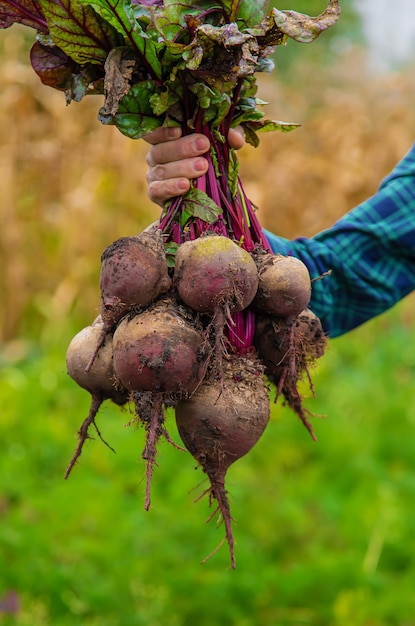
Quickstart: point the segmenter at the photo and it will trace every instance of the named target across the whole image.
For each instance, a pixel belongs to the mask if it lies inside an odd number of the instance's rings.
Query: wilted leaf
[[[227,24],[221,27],[217,27],[209,24],[204,24],[200,25],[197,31],[197,38],[200,39],[204,38],[211,42],[227,48],[238,46],[240,46],[244,43],[253,38],[251,35],[240,31],[235,23]]]
[[[103,114],[114,115],[117,111],[120,100],[129,92],[133,79],[134,72],[136,68],[137,60],[133,51],[127,47],[123,46],[115,48],[109,53],[104,66],[105,72],[104,87],[105,97],[105,101],[101,111]]]
[[[338,0],[329,0],[329,5],[323,13],[316,17],[311,17],[307,15],[290,10],[280,11],[274,7],[273,12],[273,16],[275,23],[279,30],[289,37],[301,43],[309,43],[316,39],[322,32],[335,24],[340,16],[341,8]]]

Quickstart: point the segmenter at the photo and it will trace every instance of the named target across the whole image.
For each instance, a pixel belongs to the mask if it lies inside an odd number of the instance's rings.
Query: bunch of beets
[[[95,418],[104,400],[134,408],[132,423],[143,424],[146,440],[142,455],[146,462],[145,509],[150,508],[150,486],[160,437],[172,442],[166,424],[166,410],[172,407],[183,444],[201,466],[209,480],[208,499],[221,514],[230,551],[231,567],[235,567],[232,520],[224,479],[229,466],[248,452],[262,436],[270,417],[270,383],[296,413],[314,438],[308,412],[303,405],[298,383],[305,377],[313,389],[309,371],[315,360],[323,354],[326,340],[319,320],[308,307],[313,283],[304,264],[294,257],[273,254],[239,178],[237,157],[227,140],[230,128],[242,124],[248,143],[258,146],[258,132],[291,130],[298,125],[263,119],[262,102],[256,95],[255,72],[272,70],[271,54],[289,38],[308,44],[340,16],[339,0],[330,0],[326,11],[316,18],[290,11],[269,10],[266,0],[123,0],[12,0],[0,2],[0,27],[5,28],[18,21],[37,30],[37,38],[31,50],[31,64],[44,83],[65,92],[68,103],[93,93],[106,96],[98,118],[105,124],[113,124],[127,137],[138,139],[161,125],[180,126],[184,133],[202,132],[210,139],[209,171],[195,182],[188,193],[166,204],[158,222],[142,233],[117,239],[104,250],[101,259],[99,316],[72,339],[67,351],[67,373],[92,396],[90,411],[79,430],[77,447],[65,474],[69,476],[93,427],[102,440]]]

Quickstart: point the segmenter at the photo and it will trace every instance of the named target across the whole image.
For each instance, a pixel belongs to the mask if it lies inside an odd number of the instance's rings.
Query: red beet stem
[[[204,112],[201,108],[193,115],[188,111],[185,119],[194,119],[194,127],[190,128],[187,124],[183,125],[183,134],[198,132],[208,137],[212,148],[205,156],[208,161],[208,171],[194,182],[195,186],[206,193],[223,211],[212,225],[196,216],[189,222],[187,218],[182,226],[182,218],[186,206],[182,196],[173,200],[162,214],[159,227],[164,235],[165,240],[180,244],[187,240],[195,239],[206,231],[210,231],[229,237],[251,253],[257,245],[271,253],[270,247],[256,216],[254,208],[243,188],[242,183],[236,172],[231,170],[231,148],[227,140],[228,133],[231,126],[242,83],[240,80],[234,90],[232,104],[228,114],[218,129],[213,129],[210,124],[204,122]],[[234,352],[244,354],[253,344],[253,320],[243,312],[235,317],[235,324],[227,333],[230,346]],[[218,136],[216,131],[220,131],[223,141]]]

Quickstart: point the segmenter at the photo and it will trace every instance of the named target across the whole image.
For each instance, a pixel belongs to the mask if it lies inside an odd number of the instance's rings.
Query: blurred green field
[[[89,398],[65,373],[65,350],[73,335],[96,316],[99,257],[105,246],[117,237],[139,231],[159,213],[147,199],[144,179],[147,145],[130,141],[96,122],[96,99],[65,107],[63,95],[41,86],[27,63],[28,41],[18,28],[0,37],[0,171],[2,177],[0,251],[0,603],[0,626],[329,626],[415,626],[415,517],[414,296],[347,336],[331,341],[313,376],[317,397],[306,402],[315,417],[316,444],[289,409],[273,404],[271,422],[259,444],[229,471],[228,484],[235,524],[237,570],[231,571],[226,544],[204,566],[200,563],[220,542],[224,533],[209,516],[207,499],[194,502],[206,483],[190,456],[162,442],[152,487],[152,508],[144,512],[143,432],[125,425],[132,415],[108,403],[101,408],[98,422],[105,439],[117,450],[115,455],[98,440],[90,441],[68,481],[62,478],[76,444],[76,431],[88,412]],[[258,151],[247,148],[241,152],[241,173],[247,192],[259,208],[263,225],[288,237],[314,234],[375,191],[379,182],[414,140],[415,122],[413,69],[380,77],[370,76],[359,50],[352,50],[334,64],[330,61],[317,69],[324,56],[305,56],[284,84],[274,79],[262,81],[262,98],[270,100],[271,116],[302,122],[302,128],[291,135],[264,138]],[[14,593],[20,606],[14,614],[4,609]],[[173,418],[168,429],[178,442]]]
[[[411,297],[393,311],[331,344],[314,377],[318,398],[307,403],[312,411],[327,417],[314,419],[318,441],[314,444],[296,417],[279,405],[274,406],[271,424],[254,450],[231,469],[227,478],[235,522],[237,569],[230,571],[226,544],[204,566],[199,563],[220,541],[224,532],[213,521],[204,524],[209,512],[206,498],[195,504],[203,478],[190,456],[163,443],[153,481],[152,507],[148,513],[143,510],[143,432],[124,425],[130,416],[112,405],[103,406],[98,423],[104,436],[116,450],[116,456],[98,440],[90,441],[68,482],[62,477],[75,445],[74,433],[88,410],[89,396],[73,384],[64,369],[64,346],[72,334],[61,328],[40,345],[27,346],[21,361],[22,346],[11,346],[0,377],[0,420],[0,596],[15,589],[22,607],[17,616],[0,616],[0,623],[9,626],[195,626],[227,625],[250,626],[412,626],[415,622],[414,578],[415,426],[414,390],[415,360],[411,314]],[[173,419],[168,427],[176,439]]]

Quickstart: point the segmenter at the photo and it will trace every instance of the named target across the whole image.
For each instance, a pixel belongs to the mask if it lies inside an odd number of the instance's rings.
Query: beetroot
[[[265,366],[265,372],[270,381],[277,386],[277,399],[281,394],[289,406],[300,418],[314,440],[315,436],[311,423],[308,418],[313,415],[303,406],[302,398],[299,388],[299,382],[306,376],[311,390],[314,394],[314,390],[309,370],[324,353],[327,340],[318,317],[310,309],[305,309],[293,320],[289,321],[268,315],[257,315],[254,342],[260,356]]]
[[[163,243],[160,231],[156,230],[151,232],[145,231],[136,236],[122,237],[114,242],[104,250],[101,259],[100,287],[101,291],[101,316],[106,327],[111,328],[129,311],[134,308],[142,308],[147,306],[170,288],[170,281]]]
[[[105,249],[101,257],[100,289],[101,293],[100,315],[103,322],[102,334],[97,338],[95,350],[86,366],[86,372],[90,369],[107,333],[111,331],[121,318],[131,310],[146,307],[162,294],[168,291],[171,285],[161,233],[156,229],[141,232],[138,236],[123,237],[115,241]]]
[[[89,371],[85,371],[85,365],[89,361],[91,354],[95,349],[96,341],[100,337],[103,327],[103,322],[99,318],[94,323],[78,332],[71,341],[68,347],[66,355],[66,361],[68,373],[77,383],[77,384],[91,393],[91,395],[98,395],[105,399],[111,399],[117,404],[124,404],[126,399],[126,392],[116,381],[114,374],[112,348],[112,335],[107,335],[105,342],[102,346],[93,365]]]
[[[293,320],[289,321],[268,315],[257,315],[254,343],[263,361],[274,375],[287,365],[294,356],[297,364],[297,369],[305,369],[306,365],[321,357],[324,353],[327,340],[322,327],[320,319],[309,309],[305,309]]]
[[[239,357],[224,361],[223,380],[206,380],[189,399],[180,401],[175,408],[177,426],[184,445],[200,464],[210,480],[209,500],[215,499],[223,519],[230,551],[231,567],[235,568],[234,543],[231,522],[230,507],[225,488],[225,476],[230,465],[249,452],[263,434],[269,420],[269,404],[268,391],[264,382],[263,367],[255,356]]]
[[[262,360],[268,367],[272,367],[274,371],[288,363],[290,355],[290,334],[294,324],[282,318],[275,317],[270,315],[258,314],[256,316],[254,343]]]
[[[278,317],[293,319],[308,306],[311,295],[311,280],[307,267],[298,259],[291,256],[273,255],[267,253],[257,256],[259,276],[258,290],[253,304],[255,308]]]
[[[191,393],[201,381],[204,375],[209,347],[201,330],[194,321],[190,319],[183,308],[177,306],[170,300],[160,300],[143,312],[132,317],[123,319],[118,326],[114,334],[114,367],[116,375],[125,387],[130,390],[141,391]]]
[[[116,379],[114,375],[112,347],[112,336],[107,334],[103,343],[97,353],[94,362],[87,372],[86,365],[89,361],[91,354],[95,351],[97,343],[102,336],[103,324],[99,317],[93,324],[82,329],[71,341],[67,349],[66,360],[68,374],[76,381],[78,385],[87,390],[91,395],[91,404],[88,416],[82,424],[78,432],[78,445],[73,457],[65,473],[65,478],[67,478],[80,455],[84,444],[89,435],[89,428],[92,423],[100,439],[109,447],[103,439],[95,421],[96,416],[104,400],[109,399],[119,405],[126,404],[128,397],[128,392]]]
[[[209,234],[192,241],[188,241],[180,245],[176,254],[174,277],[174,283],[180,297],[187,306],[196,311],[208,313],[215,313],[220,307],[229,312],[241,311],[250,305],[255,295],[258,285],[258,275],[255,263],[251,255],[245,250],[230,239],[219,235]]]
[[[132,317],[126,317],[119,324],[114,335],[114,368],[117,378],[131,391],[138,421],[144,425],[146,432],[146,443],[142,456],[146,461],[146,483],[145,510],[150,508],[150,484],[156,457],[158,440],[163,436],[172,443],[165,427],[165,407],[174,404],[179,398],[186,397],[196,389],[203,379],[208,363],[210,352],[210,346],[205,337],[200,326],[186,310],[168,297],[156,302],[144,311]]]

